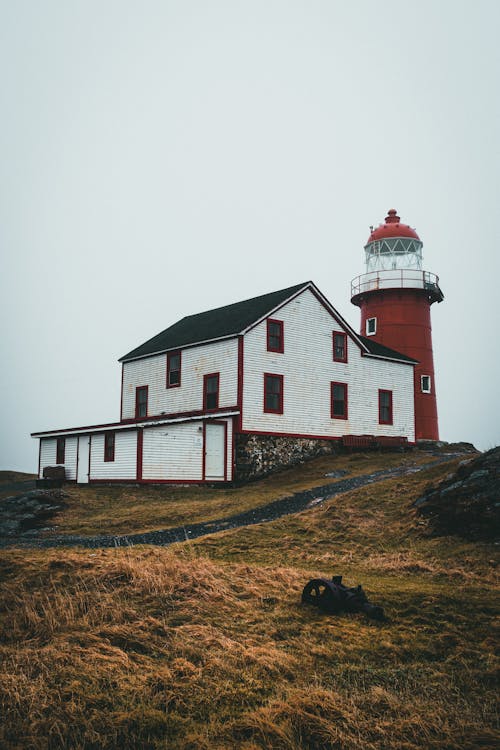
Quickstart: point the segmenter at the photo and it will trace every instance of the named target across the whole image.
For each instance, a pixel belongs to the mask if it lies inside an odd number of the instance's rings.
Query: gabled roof
[[[215,309],[197,314],[185,317],[122,357],[118,361],[125,361],[184,347],[189,345],[223,338],[238,334],[266,315],[301,290],[307,287],[311,282],[304,283]]]
[[[357,336],[367,348],[370,354],[387,358],[400,360],[411,363],[416,363],[419,361],[382,345],[370,338],[359,335]]]
[[[317,297],[339,323],[351,336],[366,354],[414,364],[415,360],[356,333],[322,294],[311,280],[297,285],[215,309],[185,317],[119,359],[123,362],[182,348],[188,346],[235,336],[243,333],[303,290],[310,288]]]

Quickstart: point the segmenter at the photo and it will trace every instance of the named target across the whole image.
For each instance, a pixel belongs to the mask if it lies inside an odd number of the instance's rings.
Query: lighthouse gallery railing
[[[391,270],[383,270],[366,273],[359,276],[352,280],[351,285],[351,295],[352,297],[361,293],[373,291],[380,289],[403,288],[410,288],[423,289],[432,292],[437,292],[439,289],[439,277],[435,274],[420,270],[395,269]]]

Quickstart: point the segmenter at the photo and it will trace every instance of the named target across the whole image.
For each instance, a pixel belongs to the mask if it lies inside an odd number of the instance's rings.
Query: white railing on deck
[[[352,280],[351,285],[351,296],[379,289],[401,288],[434,289],[438,288],[439,282],[438,276],[429,272],[417,270],[400,269],[396,270],[376,271],[363,274]]]

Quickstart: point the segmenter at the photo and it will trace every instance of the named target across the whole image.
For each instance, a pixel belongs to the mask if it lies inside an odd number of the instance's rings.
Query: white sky
[[[500,155],[499,42],[500,4],[494,0],[242,0],[117,0],[0,0],[0,111],[1,393],[0,468],[37,471],[37,442],[28,436],[31,431],[119,420],[120,357],[181,317],[312,279],[353,327],[359,330],[359,310],[350,304],[350,279],[364,271],[364,247],[371,224],[379,224],[392,206],[424,241],[424,268],[439,275],[446,301],[432,308],[439,419],[442,440],[469,440],[483,450],[500,443],[498,314]]]

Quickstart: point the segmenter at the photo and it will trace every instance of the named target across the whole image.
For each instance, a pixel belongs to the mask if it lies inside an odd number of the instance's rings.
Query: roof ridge
[[[121,357],[119,361],[144,357],[162,353],[166,351],[206,341],[211,341],[237,335],[253,323],[263,317],[270,311],[284,302],[295,293],[314,283],[311,280],[299,284],[270,292],[226,305],[185,316],[128,353]]]

